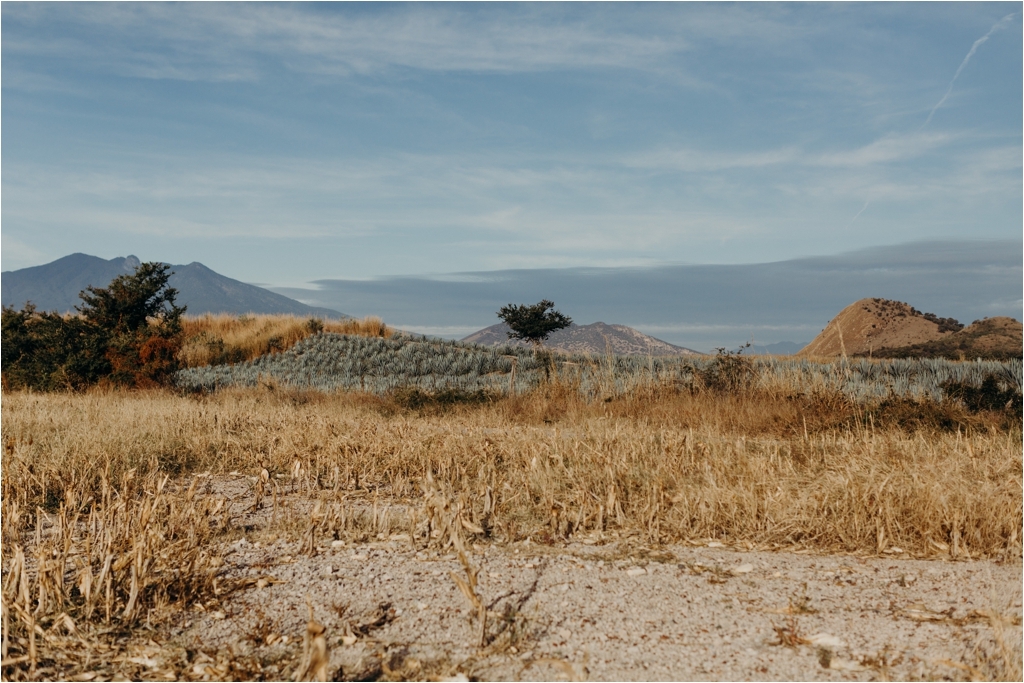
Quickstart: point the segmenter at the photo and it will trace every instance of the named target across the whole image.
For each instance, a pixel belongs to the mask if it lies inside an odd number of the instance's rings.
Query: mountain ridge
[[[12,271],[3,271],[0,275],[0,299],[3,305],[19,307],[30,301],[40,310],[53,310],[61,313],[72,312],[81,302],[78,294],[88,286],[106,287],[116,276],[133,273],[141,261],[133,255],[108,260],[82,253],[75,253],[46,264]],[[187,306],[187,314],[194,315],[210,313],[247,314],[290,314],[332,318],[351,317],[332,309],[309,306],[301,302],[263,288],[226,277],[198,262],[185,265],[171,265],[170,285],[178,290],[177,304]]]

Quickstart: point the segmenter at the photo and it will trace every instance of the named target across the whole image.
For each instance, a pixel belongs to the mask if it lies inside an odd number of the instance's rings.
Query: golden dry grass
[[[201,316],[186,316],[183,320],[184,343],[177,357],[186,367],[195,367],[217,363],[231,363],[249,361],[266,354],[283,350],[319,331],[374,337],[390,337],[395,332],[376,317],[324,321],[291,315],[250,315],[244,316],[206,314]]]
[[[4,501],[18,501],[23,510],[55,509],[72,489],[82,498],[100,493],[102,471],[115,483],[127,471],[181,476],[205,471],[289,474],[297,465],[322,487],[364,486],[398,498],[421,497],[428,472],[448,493],[478,495],[490,486],[495,498],[494,522],[510,540],[536,534],[553,539],[598,532],[638,533],[652,543],[716,537],[779,545],[801,544],[825,550],[882,551],[893,545],[924,556],[940,550],[962,556],[1020,554],[1021,438],[1018,430],[973,429],[963,433],[873,427],[869,424],[807,429],[807,413],[783,401],[764,402],[733,396],[679,394],[659,399],[628,397],[616,402],[592,404],[550,390],[537,393],[444,412],[404,411],[385,400],[356,394],[327,395],[273,391],[225,392],[201,398],[186,398],[167,392],[94,392],[84,395],[8,394],[3,401]]]
[[[235,586],[218,576],[216,543],[232,532],[223,499],[197,494],[195,474],[238,471],[251,476],[256,497],[273,494],[276,480],[297,483],[308,495],[309,511],[280,521],[276,532],[300,536],[312,546],[317,532],[364,540],[371,533],[408,530],[413,544],[510,542],[527,538],[542,544],[629,538],[648,545],[710,538],[748,547],[805,548],[823,552],[892,553],[896,547],[913,556],[1018,558],[1021,554],[1022,450],[1020,424],[979,417],[954,431],[873,417],[838,399],[785,399],[782,395],[669,392],[652,387],[609,401],[585,401],[571,388],[555,383],[524,395],[471,404],[404,409],[400,400],[350,393],[333,395],[262,389],[188,397],[165,391],[93,391],[83,394],[7,393],[3,399],[3,654],[6,678],[54,677],[116,652],[127,662],[140,624],[160,624],[179,609],[199,603],[210,609]],[[345,502],[368,492],[374,501],[372,515]],[[1013,679],[1016,659],[991,675]],[[238,679],[255,675],[240,669],[224,675]]]

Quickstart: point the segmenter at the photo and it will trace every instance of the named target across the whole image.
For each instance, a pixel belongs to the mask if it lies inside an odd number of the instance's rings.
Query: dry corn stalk
[[[486,646],[486,627],[487,609],[477,592],[477,582],[478,570],[470,564],[464,552],[460,550],[458,556],[466,574],[467,579],[463,579],[454,572],[449,572],[463,594],[477,612],[479,635],[478,643],[480,647]]]
[[[328,681],[328,672],[329,656],[326,635],[326,628],[315,620],[314,611],[308,595],[306,599],[309,614],[304,641],[302,662],[295,676],[295,681]]]

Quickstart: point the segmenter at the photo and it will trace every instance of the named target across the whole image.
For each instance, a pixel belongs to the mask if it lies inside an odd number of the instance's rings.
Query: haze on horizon
[[[199,261],[230,278],[298,291],[320,281],[384,282],[397,277],[532,269],[645,268],[653,273],[682,264],[762,264],[924,241],[1019,241],[1022,222],[1022,42],[1021,3],[863,4],[536,4],[2,4],[2,269],[35,266],[74,252],[181,263]],[[988,297],[1020,309],[1020,288]],[[650,328],[682,324],[665,312]]]

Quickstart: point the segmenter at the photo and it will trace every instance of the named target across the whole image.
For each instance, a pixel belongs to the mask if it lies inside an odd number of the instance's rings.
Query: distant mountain
[[[795,355],[808,344],[789,341],[784,341],[766,345],[753,345],[748,349],[744,351],[744,355]]]
[[[106,287],[116,276],[133,273],[140,262],[135,255],[108,260],[80,253],[76,253],[44,265],[0,273],[0,297],[4,306],[22,307],[29,300],[40,310],[72,311],[81,301],[77,294],[88,286]],[[177,303],[186,305],[188,314],[218,313],[241,314],[289,314],[330,318],[349,317],[332,309],[312,307],[268,290],[223,276],[197,262],[186,265],[171,266],[170,285],[178,290]]]
[[[586,325],[571,325],[567,328],[552,333],[543,345],[547,348],[572,353],[605,354],[609,352],[618,355],[646,355],[661,356],[684,355],[700,355],[697,351],[673,345],[642,333],[632,328],[622,325],[609,325],[602,322]],[[483,329],[463,339],[462,341],[489,346],[509,344],[516,346],[531,346],[527,342],[509,339],[507,334],[510,328],[503,322]]]

